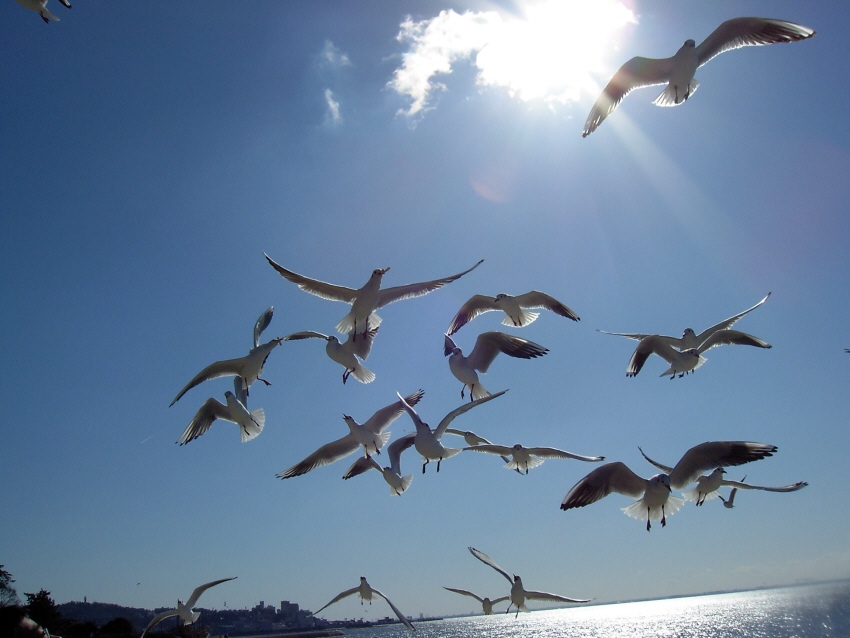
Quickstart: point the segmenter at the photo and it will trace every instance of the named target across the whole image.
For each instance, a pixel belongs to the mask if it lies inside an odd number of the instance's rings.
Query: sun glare
[[[612,44],[617,42],[616,35],[627,24],[636,22],[633,12],[621,3],[613,0],[547,0],[527,5],[522,17],[502,21],[487,44],[477,53],[476,64],[479,70],[478,84],[504,86],[511,95],[526,101],[541,99],[550,102],[577,101],[582,92],[592,93],[598,90],[593,75],[605,71],[603,61]]]

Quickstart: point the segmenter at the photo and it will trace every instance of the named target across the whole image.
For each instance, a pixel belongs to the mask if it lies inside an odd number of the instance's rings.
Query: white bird
[[[353,588],[346,590],[335,596],[332,600],[317,611],[313,613],[314,618],[324,609],[338,601],[354,594],[358,594],[361,599],[361,605],[363,600],[371,602],[373,595],[377,595],[386,601],[402,623],[411,630],[416,631],[413,625],[384,594],[370,586],[365,577],[360,576],[360,585]]]
[[[469,447],[481,445],[490,445],[493,443],[471,431],[463,431],[452,428],[447,428],[445,433],[462,436]],[[505,463],[509,463],[511,461],[508,457],[503,455],[501,458]],[[515,469],[516,472],[521,474],[520,469]]]
[[[253,439],[261,433],[265,423],[264,409],[260,408],[249,412],[244,403],[240,401],[234,393],[229,391],[225,393],[226,406],[213,398],[209,398],[202,406],[176,442],[183,445],[197,438],[208,431],[214,421],[218,419],[232,422],[239,425],[241,438],[243,443]],[[241,381],[238,377],[233,381],[237,390],[241,389]]]
[[[721,345],[745,345],[770,349],[771,345],[756,337],[736,330],[721,330],[714,333],[697,348],[680,351],[672,347],[658,335],[649,336],[640,341],[630,359],[627,369],[626,377],[634,377],[639,373],[647,359],[653,353],[664,359],[671,366],[659,376],[681,377],[698,368],[707,360],[701,354],[714,347]]]
[[[697,335],[692,328],[686,328],[681,338],[663,335],[653,335],[642,333],[620,333],[598,330],[599,333],[620,336],[639,341],[651,336],[656,336],[677,350],[681,351],[698,348],[710,337],[716,332],[729,329],[740,319],[766,302],[772,293],[769,292],[763,299],[753,306],[706,329]]]
[[[509,612],[511,604],[517,607],[515,618],[518,616],[519,611],[529,611],[525,604],[525,600],[538,600],[555,602],[574,603],[585,603],[591,601],[588,599],[576,599],[550,593],[528,590],[524,589],[521,578],[513,574],[513,578],[503,569],[496,564],[491,558],[479,550],[472,547],[467,547],[473,556],[485,563],[501,574],[511,583],[510,602],[505,614]]]
[[[341,334],[363,333],[378,326],[382,320],[376,313],[377,310],[389,304],[400,300],[422,296],[454,281],[474,269],[484,261],[482,259],[472,267],[460,273],[441,279],[381,289],[382,277],[390,268],[375,269],[370,278],[360,289],[354,289],[328,283],[306,277],[283,268],[264,253],[265,257],[273,268],[286,279],[298,285],[302,290],[328,300],[339,301],[351,304],[351,310],[339,323],[336,328]]]
[[[51,20],[57,21],[61,20],[46,8],[47,0],[16,0],[17,3],[23,7],[39,14],[42,19],[46,24]],[[59,0],[62,4],[68,8],[71,8],[71,4],[69,0]]]
[[[693,501],[697,506],[701,506],[707,500],[711,500],[719,496],[718,489],[723,486],[728,486],[738,489],[744,489],[786,493],[797,491],[808,485],[808,482],[800,481],[791,485],[776,487],[769,487],[747,484],[742,481],[733,481],[724,479],[725,469],[717,467],[710,474],[699,476],[696,480],[696,486],[683,494],[686,500]],[[649,463],[669,474],[673,470],[668,466],[664,465],[649,458],[639,446],[640,452]],[[734,499],[730,494],[730,500]]]
[[[200,612],[193,611],[193,607],[197,604],[199,598],[206,590],[221,583],[237,578],[235,577],[230,577],[209,582],[198,587],[194,590],[185,604],[178,599],[177,608],[161,612],[154,617],[142,633],[141,638],[143,638],[150,629],[166,618],[179,615],[185,624],[193,624],[200,617]]]
[[[512,357],[528,359],[546,355],[548,349],[531,341],[497,331],[489,331],[479,335],[472,351],[468,356],[464,356],[462,350],[457,346],[449,335],[444,335],[444,356],[449,356],[449,367],[454,376],[464,384],[461,390],[461,398],[464,398],[464,389],[468,387],[470,394],[470,400],[477,400],[489,395],[489,391],[480,383],[477,372],[486,373],[492,363],[500,352],[504,353]]]
[[[529,312],[525,309],[546,309],[554,312],[559,315],[577,321],[581,320],[576,313],[559,301],[545,293],[537,291],[531,291],[524,294],[516,296],[500,293],[494,297],[482,295],[475,295],[465,302],[452,320],[446,334],[451,335],[455,333],[467,323],[483,313],[500,310],[506,314],[501,323],[506,326],[523,327],[535,321],[540,313]]]
[[[698,47],[693,39],[686,40],[673,57],[661,59],[634,57],[623,65],[609,82],[589,113],[582,134],[582,138],[592,133],[632,90],[649,86],[667,84],[666,89],[652,102],[659,106],[673,106],[683,103],[697,90],[699,83],[694,77],[696,70],[721,53],[747,46],[754,46],[803,40],[813,36],[815,31],[805,26],[781,20],[753,17],[742,17],[724,21]]]
[[[483,598],[470,591],[466,590],[448,587],[443,588],[447,590],[459,594],[474,598],[482,604],[482,610],[485,615],[491,615],[493,612],[493,606],[503,601],[510,600],[510,596],[503,596],[492,600],[488,597]]]
[[[445,448],[440,440],[451,422],[458,416],[479,405],[504,394],[508,390],[504,390],[463,405],[449,412],[441,421],[436,429],[432,431],[429,425],[423,421],[412,407],[404,401],[400,394],[398,395],[405,409],[416,427],[415,435],[406,435],[414,437],[414,445],[423,458],[422,472],[424,475],[426,465],[432,460],[437,460],[437,473],[439,470],[442,459],[451,457],[461,452],[462,448]]]
[[[410,434],[394,440],[387,448],[390,465],[383,467],[371,456],[360,457],[352,464],[342,478],[346,480],[366,472],[371,469],[376,469],[381,473],[385,481],[391,488],[391,495],[400,495],[408,489],[412,481],[412,475],[402,475],[400,467],[400,457],[403,452],[415,444],[415,434]]]
[[[284,337],[285,341],[313,338],[326,339],[326,352],[329,358],[343,366],[345,370],[342,376],[342,380],[345,385],[348,376],[352,376],[357,380],[365,384],[371,383],[375,378],[375,374],[361,363],[360,359],[365,360],[371,351],[372,344],[379,328],[375,327],[363,334],[359,340],[355,339],[355,331],[351,331],[345,343],[341,343],[336,336],[328,335],[313,331],[306,331],[294,333]]]
[[[353,453],[362,445],[366,457],[379,452],[390,438],[390,433],[385,431],[405,410],[400,400],[378,410],[364,424],[358,424],[350,415],[342,415],[350,433],[341,438],[322,446],[303,460],[292,467],[276,475],[279,478],[284,479],[302,475],[318,467],[330,464]],[[417,404],[425,393],[421,389],[405,398],[409,404]]]
[[[508,454],[513,458],[506,463],[505,468],[520,471],[524,470],[527,475],[529,470],[542,464],[546,458],[574,459],[589,462],[599,462],[604,460],[605,456],[584,456],[550,447],[536,447],[526,448],[520,444],[516,444],[510,447],[501,445],[486,444],[462,448],[467,450],[498,455],[504,459]]]
[[[270,383],[264,379],[260,378],[266,361],[271,351],[283,341],[280,337],[276,338],[264,344],[259,343],[260,335],[270,323],[273,313],[273,307],[270,307],[260,315],[255,324],[253,332],[253,346],[246,356],[235,359],[219,361],[209,365],[200,372],[182,389],[171,403],[169,407],[173,406],[186,392],[203,382],[224,376],[237,375],[242,381],[242,386],[247,397],[248,388],[254,381],[259,380],[268,386]]]
[[[640,500],[622,509],[627,515],[640,520],[645,516],[647,521],[646,530],[650,531],[651,521],[660,520],[662,527],[666,525],[666,516],[674,514],[684,504],[684,500],[671,495],[671,489],[680,490],[694,482],[703,472],[720,467],[735,466],[772,456],[777,450],[776,446],[766,444],[742,441],[717,441],[703,443],[689,449],[670,472],[656,475],[647,480],[637,475],[622,462],[607,463],[594,470],[573,486],[562,501],[560,508],[564,510],[587,506],[614,492]]]
[[[738,489],[737,487],[731,489],[728,498],[724,498],[723,496],[718,493],[718,496],[723,503],[724,507],[728,509],[734,509],[734,502]],[[741,482],[746,481],[746,474],[741,480]]]

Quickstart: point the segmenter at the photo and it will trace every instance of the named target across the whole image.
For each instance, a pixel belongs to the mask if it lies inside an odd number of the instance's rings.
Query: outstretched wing
[[[381,597],[386,601],[402,623],[411,630],[415,631],[415,627],[413,625],[392,602],[382,593],[378,590],[371,588],[373,593]]]
[[[474,295],[466,302],[462,306],[452,320],[446,334],[451,335],[455,333],[467,323],[478,316],[487,312],[498,310],[495,297],[482,295]]]
[[[721,53],[746,46],[755,46],[796,41],[812,37],[816,31],[804,26],[781,20],[752,17],[741,17],[725,21],[710,34],[696,49],[699,66],[703,65]]]
[[[747,484],[743,482],[728,480],[723,480],[722,485],[731,486],[734,488],[748,490],[756,490],[785,493],[797,491],[807,486],[808,482],[802,481],[790,485],[779,487],[770,487]]]
[[[560,602],[571,603],[585,603],[590,602],[590,599],[575,599],[551,593],[534,591],[524,590],[526,599]]]
[[[647,456],[639,445],[639,450],[643,456],[648,462],[668,475],[672,472],[673,468],[662,464],[653,460]]]
[[[359,585],[348,590],[342,592],[336,596],[328,603],[312,614],[314,616],[318,615],[321,611],[338,601],[351,595],[359,592],[360,588]]]
[[[189,598],[184,605],[189,609],[192,609],[196,604],[201,595],[208,589],[221,583],[235,579],[237,577],[230,577],[209,582],[199,586],[194,590]]]
[[[141,638],[144,638],[148,630],[160,623],[164,619],[169,617],[179,615],[178,611],[175,609],[164,611],[156,615],[150,622],[141,635]]]
[[[352,303],[356,297],[357,290],[350,288],[336,285],[305,277],[282,267],[269,257],[267,254],[263,253],[267,260],[274,269],[286,279],[296,284],[301,289],[311,294],[330,300],[348,303]]]
[[[401,475],[400,464],[400,457],[402,453],[415,444],[415,433],[411,433],[395,440],[388,446],[387,451],[390,462],[390,467],[396,474]]]
[[[274,310],[273,306],[271,306],[260,315],[255,324],[253,332],[253,347],[255,348],[260,345],[260,337],[263,331],[267,328],[271,321],[273,316]]]
[[[532,447],[527,449],[529,454],[543,458],[550,458],[571,459],[589,462],[598,462],[604,460],[605,456],[585,456],[554,448],[548,447]]]
[[[501,574],[513,585],[513,580],[509,574],[504,569],[499,566],[486,554],[470,546],[468,549],[472,554],[472,555],[492,568]]]
[[[614,492],[634,498],[640,498],[646,490],[647,481],[634,473],[623,462],[613,462],[601,466],[595,469],[573,486],[563,500],[560,508],[564,510],[585,506],[595,502]]]
[[[303,460],[290,468],[276,475],[279,478],[284,479],[302,475],[318,467],[330,464],[356,451],[359,445],[353,435],[349,434],[337,440],[322,446]]]
[[[762,443],[742,441],[715,441],[700,444],[691,448],[687,451],[669,474],[670,480],[670,486],[674,489],[681,489],[692,483],[703,473],[717,468],[741,465],[753,461],[759,460],[773,455],[778,450],[776,446]]]
[[[477,406],[503,395],[508,390],[504,390],[497,393],[464,404],[448,413],[441,421],[434,431],[434,435],[438,440],[442,437],[449,425],[456,417]]]
[[[404,404],[399,400],[375,412],[363,425],[364,428],[374,433],[378,434],[382,432],[396,419],[405,411]],[[410,407],[416,405],[424,395],[424,391],[420,389],[403,399]]]
[[[459,594],[471,597],[483,604],[483,599],[474,593],[467,590],[459,589],[448,587],[443,588],[447,590]]]
[[[284,337],[283,340],[289,341],[290,340],[301,340],[311,338],[319,338],[323,339],[328,340],[328,335],[327,335],[313,331],[303,331],[299,332],[293,333]]]
[[[232,420],[231,414],[228,408],[214,398],[209,398],[198,411],[176,442],[182,446],[191,441],[206,433],[216,419]]]
[[[699,354],[719,345],[746,345],[770,349],[772,346],[766,342],[754,336],[735,330],[726,329],[715,332],[702,343],[697,350]]]
[[[364,456],[358,458],[349,468],[343,476],[344,481],[353,477],[364,473],[371,469],[376,469],[381,472],[381,466],[370,456]]]
[[[535,309],[541,308],[549,310],[559,315],[575,321],[581,320],[576,313],[564,304],[548,294],[534,290],[529,292],[515,297],[515,299],[520,306],[524,308]]]
[[[770,291],[765,297],[756,304],[748,309],[714,325],[701,332],[697,337],[698,343],[701,344],[715,332],[731,328],[737,321],[747,314],[765,303],[772,293]]]
[[[392,287],[380,290],[377,308],[381,308],[389,304],[400,300],[422,296],[452,282],[478,267],[483,262],[483,258],[472,267],[460,273],[447,277],[430,281]]]
[[[504,353],[512,357],[528,359],[546,355],[548,349],[533,342],[525,339],[497,331],[489,331],[479,335],[474,348],[466,359],[475,370],[486,373],[490,365],[500,352]]]
[[[211,364],[206,367],[193,378],[178,394],[171,403],[169,407],[173,406],[186,392],[203,382],[224,376],[235,375],[239,374],[242,368],[244,362],[244,358],[219,361]]]

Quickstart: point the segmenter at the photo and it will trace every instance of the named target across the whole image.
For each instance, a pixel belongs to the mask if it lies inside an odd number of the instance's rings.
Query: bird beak
[[[388,268],[380,269],[379,268],[379,273],[382,275],[386,274],[390,269],[390,267],[386,267]]]

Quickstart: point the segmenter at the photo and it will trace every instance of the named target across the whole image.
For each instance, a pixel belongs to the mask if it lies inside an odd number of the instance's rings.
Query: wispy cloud
[[[322,51],[320,55],[320,62],[324,65],[336,68],[351,66],[352,64],[347,54],[343,52],[329,40],[326,40]]]
[[[330,88],[326,89],[324,94],[327,107],[325,121],[329,124],[336,125],[342,123],[342,118],[340,112],[340,107],[339,102],[334,99],[333,93]]]
[[[548,0],[529,7],[524,16],[504,18],[496,11],[459,13],[445,9],[437,17],[416,22],[409,17],[401,24],[397,40],[410,46],[387,86],[410,99],[410,104],[399,112],[408,116],[420,115],[430,109],[434,91],[446,91],[446,85],[434,79],[437,74],[449,74],[457,61],[468,60],[477,68],[476,85],[505,88],[510,96],[525,100],[539,99],[551,103],[578,100],[581,91],[595,91],[596,85],[591,74],[608,71],[601,62],[611,48],[613,36],[627,24],[636,22],[634,14],[618,0]]]

